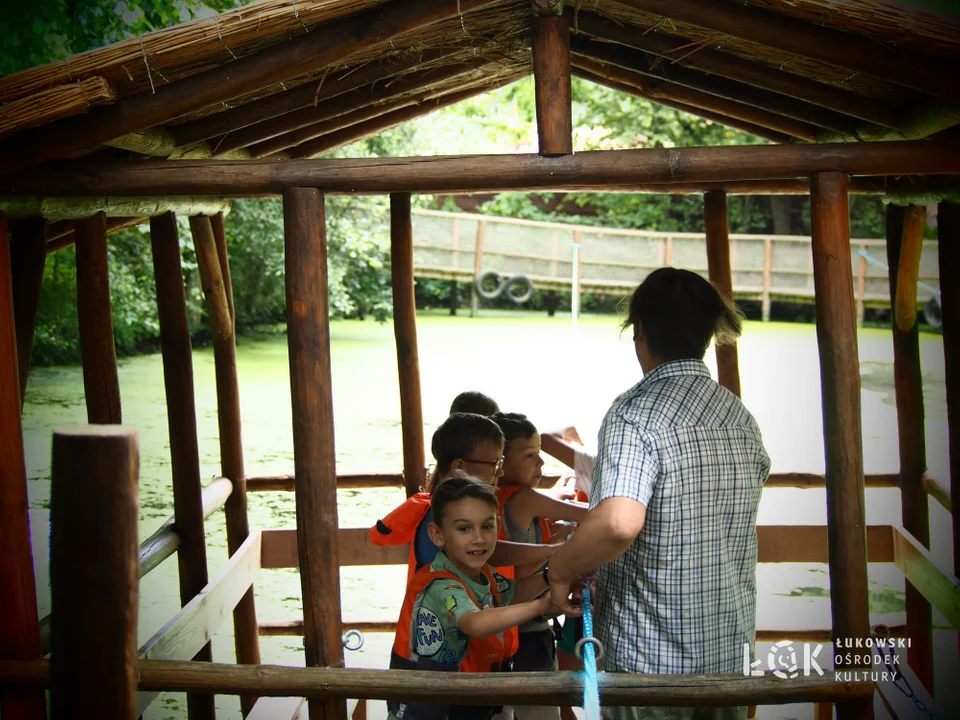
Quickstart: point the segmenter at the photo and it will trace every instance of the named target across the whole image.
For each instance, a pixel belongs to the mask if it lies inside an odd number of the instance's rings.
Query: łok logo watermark
[[[866,639],[838,639],[835,644],[836,654],[833,659],[835,667],[842,667],[844,671],[834,671],[835,680],[848,682],[852,680],[892,680],[896,677],[900,660],[893,649],[910,647],[910,639],[894,638],[887,639],[870,638]],[[803,643],[800,652],[792,641],[782,640],[772,645],[766,656],[766,669],[763,668],[763,659],[752,660],[753,647],[745,642],[743,646],[743,675],[749,677],[759,677],[770,673],[782,679],[792,679],[801,676],[822,676],[826,673],[820,663],[820,655],[824,648],[823,644]],[[881,672],[866,672],[847,669],[864,667],[883,668]]]
[[[824,671],[817,660],[824,646],[820,644],[803,643],[802,651],[799,655],[793,642],[785,639],[776,643],[770,648],[766,658],[768,671],[781,679],[791,679],[799,676],[824,675]],[[762,676],[767,673],[762,667],[762,660],[758,659],[751,662],[752,652],[752,645],[745,643],[743,647],[743,676]]]

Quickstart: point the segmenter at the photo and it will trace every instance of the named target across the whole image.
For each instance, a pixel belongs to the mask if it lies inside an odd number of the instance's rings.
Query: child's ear
[[[445,547],[445,545],[442,532],[439,526],[435,522],[429,523],[427,528],[429,536],[434,545],[441,548]]]
[[[459,457],[452,462],[450,466],[450,470],[448,474],[452,476],[454,472],[462,469],[466,464],[464,460]]]

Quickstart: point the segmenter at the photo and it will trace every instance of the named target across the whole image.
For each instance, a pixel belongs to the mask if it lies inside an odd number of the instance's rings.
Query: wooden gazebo
[[[574,675],[445,678],[343,669],[339,566],[404,562],[404,555],[369,547],[361,533],[337,526],[336,487],[420,486],[425,465],[414,305],[410,193],[576,189],[705,194],[710,277],[731,292],[725,194],[810,194],[826,457],[826,476],[787,474],[772,476],[769,487],[826,487],[828,524],[785,534],[760,526],[760,562],[829,562],[833,627],[804,633],[764,630],[757,640],[869,638],[867,562],[895,562],[907,578],[908,678],[920,698],[933,692],[932,606],[960,629],[960,484],[927,477],[915,282],[924,224],[919,206],[939,202],[938,234],[952,478],[960,475],[960,135],[960,27],[956,18],[933,16],[882,0],[573,0],[304,0],[267,0],[0,79],[0,443],[0,712],[5,720],[33,720],[46,714],[43,688],[50,687],[54,717],[137,717],[160,689],[188,691],[190,719],[214,717],[213,693],[241,695],[247,717],[295,717],[305,696],[313,717],[345,718],[347,697],[576,704],[583,685]],[[336,476],[330,375],[324,199],[326,193],[390,193],[393,288],[402,409],[404,464],[402,476]],[[222,207],[231,197],[283,196],[295,473],[290,479],[244,476],[232,295]],[[106,261],[108,233],[150,217],[170,429],[175,518],[137,548],[135,433],[119,426],[121,413]],[[51,567],[54,615],[38,618],[20,417],[46,255],[76,243],[79,323],[89,427],[54,435]],[[863,476],[860,386],[847,202],[849,192],[885,193],[901,468],[897,475]],[[311,158],[532,73],[535,77],[540,154],[369,159]],[[767,138],[767,145],[572,153],[571,74]],[[607,676],[600,691],[603,704],[696,705],[814,702],[846,719],[872,717],[875,689],[895,715],[907,717],[914,703],[872,679],[797,678],[785,682],[768,674],[761,678]],[[223,477],[201,488],[190,351],[175,213],[189,215],[214,339]],[[137,579],[176,552],[183,610],[141,649],[136,648]],[[252,586],[257,571],[273,567],[300,567],[304,618],[280,628],[257,623]],[[247,525],[246,492],[296,490],[297,528],[262,532]],[[954,575],[937,568],[929,553],[928,493],[953,511]],[[307,668],[260,667],[258,636],[273,632],[303,633]],[[864,486],[892,486],[902,491],[902,527],[865,526]],[[231,560],[213,581],[207,575],[202,519],[224,507]],[[209,664],[210,638],[227,612],[233,612],[238,666]],[[717,353],[721,384],[740,392],[736,348]]]

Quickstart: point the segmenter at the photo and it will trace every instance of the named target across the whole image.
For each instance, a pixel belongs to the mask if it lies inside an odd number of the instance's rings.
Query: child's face
[[[492,442],[484,442],[475,447],[469,458],[462,458],[455,461],[454,469],[459,469],[477,478],[491,486],[496,486],[499,478],[503,475],[502,466],[503,446]]]
[[[471,497],[465,497],[446,506],[440,524],[431,523],[428,529],[431,539],[437,546],[442,548],[453,564],[471,577],[477,578],[494,551],[497,543],[497,531],[496,508],[483,500]]]
[[[505,454],[502,472],[504,482],[529,487],[537,487],[542,476],[543,461],[540,455],[541,442],[539,433],[535,433],[528,438],[517,438],[511,441]]]

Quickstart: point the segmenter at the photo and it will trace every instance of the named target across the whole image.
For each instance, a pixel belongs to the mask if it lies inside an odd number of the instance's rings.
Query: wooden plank
[[[929,551],[913,536],[906,529],[893,527],[893,540],[894,562],[904,575],[947,620],[955,630],[960,630],[960,580],[938,566]]]
[[[150,219],[151,239],[157,299],[168,423],[175,521],[180,542],[177,557],[181,605],[186,606],[207,584],[208,579],[194,387],[191,340],[188,322],[177,224],[173,212]],[[187,698],[190,720],[215,717],[214,697],[195,695]],[[206,645],[199,648],[195,660],[212,661],[212,647]]]
[[[39,658],[41,648],[37,607],[36,586],[31,548],[26,470],[21,419],[21,402],[18,377],[17,345],[13,301],[10,245],[5,216],[0,212],[0,657],[22,660]],[[4,693],[0,694],[0,715],[11,720],[40,720],[46,718],[46,700],[43,692]]]
[[[960,90],[952,80],[960,70],[960,66],[940,59],[892,47],[869,38],[792,18],[774,11],[731,3],[718,3],[707,0],[617,0],[622,4],[647,12],[661,15],[781,50],[785,52],[825,62],[839,67],[862,72],[947,99],[960,100]]]
[[[917,141],[808,145],[768,145],[660,148],[586,152],[551,158],[527,154],[398,158],[353,158],[318,160],[250,161],[185,160],[176,162],[156,161],[120,165],[60,164],[55,169],[27,173],[9,181],[11,192],[76,196],[96,191],[117,196],[153,195],[276,196],[287,188],[305,185],[325,188],[326,192],[351,194],[398,192],[455,193],[518,189],[532,190],[615,185],[635,187],[650,183],[697,182],[721,182],[776,179],[830,170],[857,175],[954,174],[960,164],[960,144],[941,141]]]
[[[322,25],[309,32],[221,66],[157,87],[151,92],[143,92],[107,106],[101,106],[87,113],[17,134],[17,138],[0,143],[0,174],[6,174],[26,166],[92,149],[113,138],[166,122],[197,109],[221,103],[301,75],[334,62],[341,62],[354,53],[439,21],[492,4],[496,0],[421,0],[414,11],[402,3],[377,6]]]
[[[139,463],[139,439],[136,429],[109,425],[68,428],[53,432],[50,561],[52,604],[56,611],[53,621],[51,675],[51,717],[55,720],[83,717],[94,707],[99,717],[135,718],[137,680],[136,675],[139,586],[138,547],[139,503],[138,479]]]
[[[340,595],[336,479],[329,326],[326,231],[323,193],[313,188],[294,188],[284,193],[284,228],[289,357],[292,406],[297,522],[296,536],[306,628],[305,647],[307,666],[340,666],[343,662],[340,621]],[[344,702],[310,698],[310,716],[346,720]]]
[[[121,403],[111,309],[105,217],[101,212],[91,217],[76,222],[77,307],[85,396],[88,420],[92,424],[121,423]]]
[[[926,452],[922,372],[918,323],[914,306],[911,325],[902,327],[908,317],[899,315],[892,324],[894,358],[894,375],[900,468],[901,519],[904,527],[928,549],[930,537],[928,496],[923,481],[926,464]],[[911,287],[906,293],[916,303],[916,286],[922,242],[922,233],[926,220],[925,210],[914,206],[903,208],[890,203],[886,209],[887,257],[891,307],[898,311],[902,282],[910,283]],[[918,589],[907,582],[905,602],[911,647],[907,651],[908,662],[928,689],[933,688],[933,619],[931,606]],[[915,266],[913,270],[904,272],[904,264]],[[918,234],[916,220],[918,215],[920,221]]]
[[[867,538],[865,518],[860,399],[860,375],[853,290],[846,177],[837,171],[811,176],[811,221],[818,344],[819,348],[824,430],[832,624],[838,637],[866,638],[870,632],[867,571]],[[849,703],[837,708],[839,720],[867,720],[871,715],[870,703]]]
[[[317,696],[329,698],[358,698],[470,704],[488,704],[492,698],[505,704],[540,705],[574,705],[583,699],[583,673],[565,672],[543,673],[462,673],[449,677],[428,671],[371,670],[260,665],[254,667],[219,664],[143,661],[138,662],[140,689],[237,694],[256,692],[264,696]],[[742,677],[738,675],[647,675],[625,673],[606,673],[599,690],[602,705],[725,706],[756,704],[791,704],[799,702],[840,702],[871,698],[874,691],[873,681],[836,682],[831,675],[794,678],[788,683],[770,673],[763,677]],[[0,684],[21,683],[43,688],[49,681],[46,663],[0,661]]]
[[[13,305],[16,335],[21,404],[24,402],[39,307],[47,244],[47,223],[43,217],[11,222],[10,233],[13,240],[10,247],[10,264],[13,269],[12,278]]]
[[[375,546],[368,542],[368,528],[341,528],[338,532],[338,539],[340,558],[339,567],[370,565],[393,565],[406,564],[409,551],[408,546]],[[263,550],[262,567],[268,568],[297,567],[297,540],[296,531],[291,529],[263,530]]]
[[[570,59],[570,37],[568,19],[564,16],[547,16],[539,15],[532,20],[532,49],[535,84],[535,101],[539,155],[552,156],[573,153]]]
[[[724,297],[733,302],[733,290],[726,194],[722,191],[710,191],[704,194],[704,209],[707,256],[710,280]],[[715,345],[719,383],[739,397],[741,393],[737,347],[736,343],[729,345]]]
[[[245,716],[247,720],[298,720],[301,715],[301,711],[305,703],[305,699],[301,697],[265,697],[258,700],[249,713]]]
[[[261,547],[261,533],[255,530],[247,539],[211,582],[206,586],[173,618],[139,649],[139,657],[143,660],[187,660],[194,657],[208,644],[223,622],[252,585],[260,568]],[[137,701],[138,715],[142,714],[158,693],[140,692]],[[198,696],[213,698],[210,694]]]
[[[221,473],[233,483],[233,489],[226,501],[225,516],[228,555],[234,554],[249,535],[241,425],[240,394],[233,313],[227,291],[228,276],[224,277],[225,258],[219,258],[218,243],[211,218],[204,216],[192,216],[190,223],[213,342],[216,380]],[[234,610],[234,635],[237,660],[239,664],[259,664],[260,656],[254,595],[251,587]],[[241,709],[247,714],[257,699],[244,696]]]
[[[420,491],[425,483],[425,453],[420,373],[416,326],[416,312],[414,290],[413,232],[412,228],[410,195],[406,193],[395,193],[390,196],[391,268],[394,313],[393,322],[398,365],[405,489],[408,497]]]

